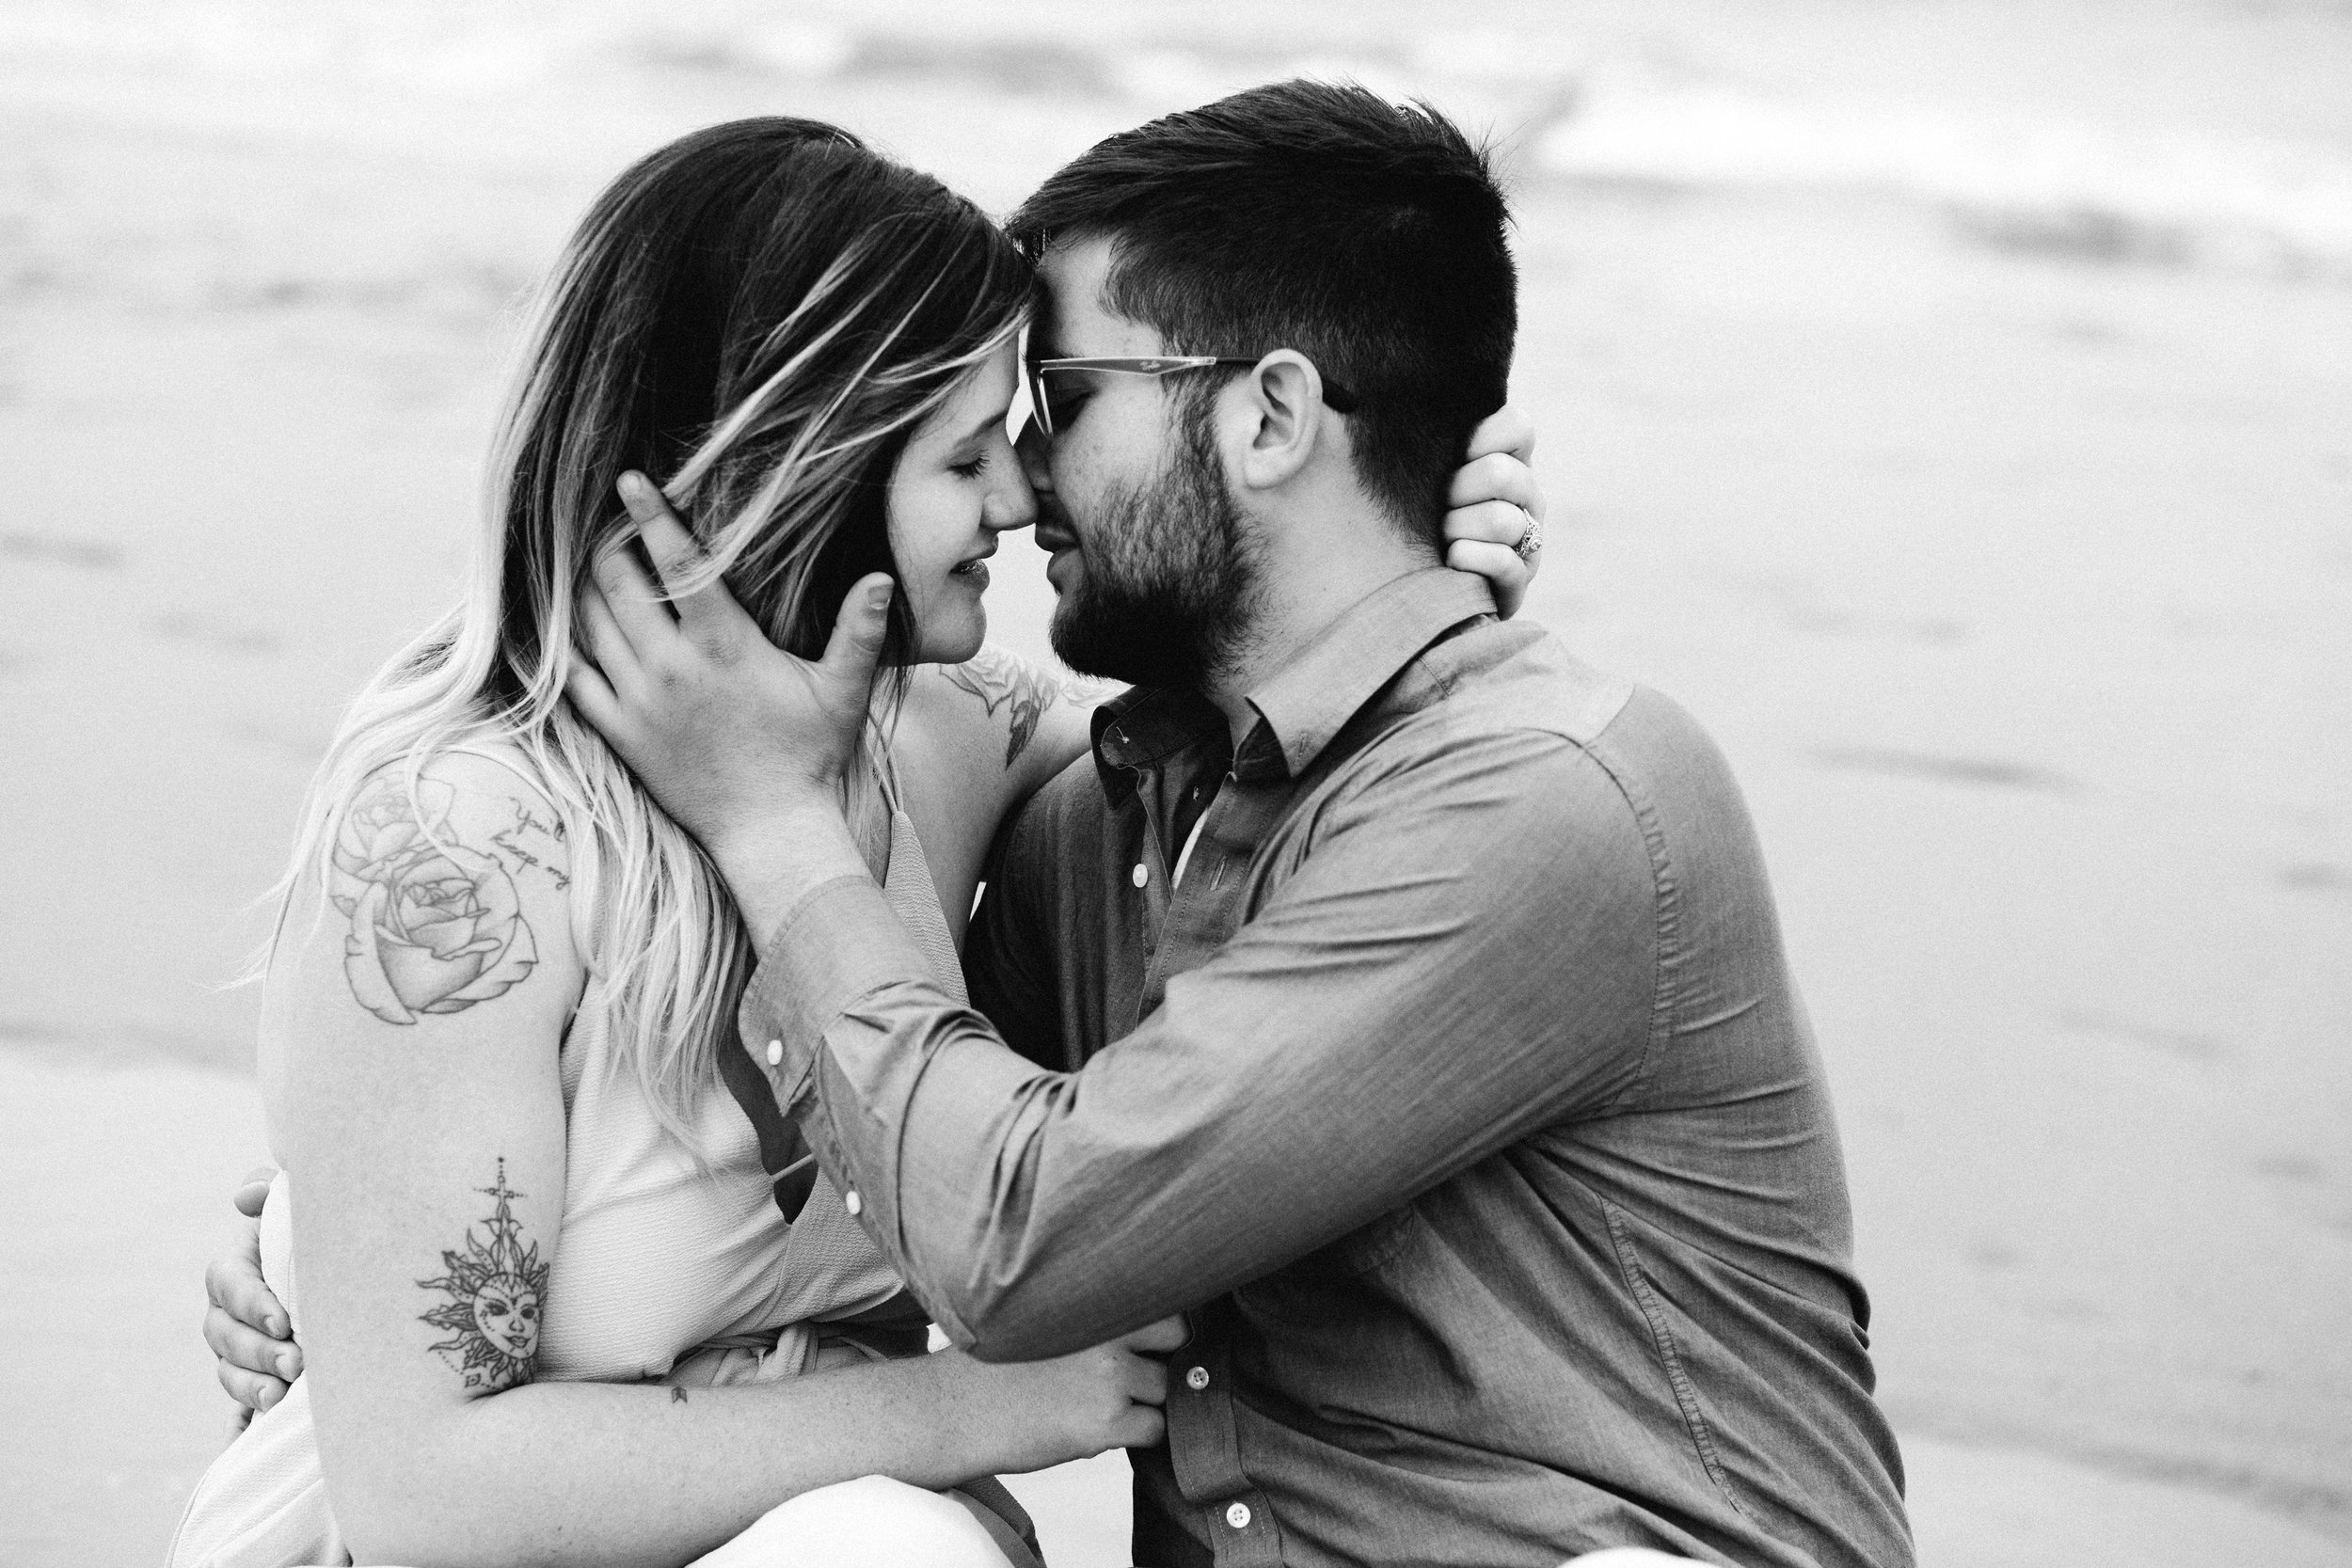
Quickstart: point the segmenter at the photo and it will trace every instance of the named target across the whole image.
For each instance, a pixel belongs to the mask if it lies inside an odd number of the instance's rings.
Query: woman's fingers
[[[1445,515],[1443,531],[1446,540],[1492,543],[1515,549],[1527,535],[1535,519],[1524,507],[1507,500],[1490,499],[1455,507]]]
[[[1448,508],[1457,510],[1489,502],[1507,502],[1540,519],[1545,514],[1546,499],[1532,469],[1520,459],[1503,452],[1477,457],[1455,471],[1449,485]]]
[[[1165,1405],[1168,1396],[1168,1368],[1164,1362],[1148,1356],[1129,1354],[1122,1357],[1124,1392],[1130,1401],[1152,1405]]]
[[[1448,546],[1447,564],[1457,570],[1472,573],[1486,578],[1502,619],[1513,619],[1523,604],[1534,574],[1533,565],[1505,546],[1484,542],[1458,541]]]
[[[1189,1338],[1189,1327],[1181,1314],[1174,1314],[1133,1331],[1114,1342],[1118,1345],[1143,1354],[1165,1354],[1182,1347]]]
[[[1507,404],[1482,422],[1472,433],[1468,449],[1469,457],[1475,459],[1490,453],[1508,453],[1523,464],[1532,464],[1536,446],[1536,433],[1532,420],[1514,405]]]

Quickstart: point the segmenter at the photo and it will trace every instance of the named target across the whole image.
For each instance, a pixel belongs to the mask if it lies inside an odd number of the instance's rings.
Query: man
[[[1347,88],[1295,83],[1257,89],[1111,138],[1053,177],[1014,220],[1051,293],[1030,356],[1039,425],[1024,441],[1057,594],[1055,646],[1076,668],[1137,683],[1095,716],[1095,751],[1051,783],[1008,831],[965,956],[979,1017],[942,994],[860,863],[835,803],[882,619],[859,590],[822,665],[714,634],[723,606],[682,598],[659,705],[602,694],[583,706],[721,866],[765,948],[739,1022],[777,1094],[876,1241],[952,1338],[985,1358],[1058,1354],[1181,1309],[1194,1336],[1173,1361],[1166,1445],[1136,1455],[1136,1559],[1155,1563],[1531,1562],[1626,1544],[1738,1563],[1892,1565],[1910,1560],[1896,1446],[1877,1409],[1832,1114],[1741,800],[1715,749],[1663,698],[1581,666],[1541,629],[1496,623],[1485,589],[1436,567],[1442,485],[1476,420],[1502,403],[1516,317],[1504,205],[1481,154],[1440,117]],[[688,563],[683,527],[641,511],[657,562]]]

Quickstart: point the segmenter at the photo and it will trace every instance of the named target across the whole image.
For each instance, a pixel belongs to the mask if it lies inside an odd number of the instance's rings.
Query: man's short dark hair
[[[1358,86],[1293,81],[1257,87],[1107,138],[1049,178],[1011,219],[1011,233],[1034,258],[1052,243],[1109,236],[1114,255],[1102,303],[1119,315],[1157,328],[1170,352],[1255,355],[1291,347],[1361,400],[1352,426],[1360,479],[1396,520],[1435,543],[1446,487],[1477,422],[1504,403],[1516,327],[1516,272],[1504,233],[1510,215],[1486,152],[1428,103],[1398,106]]]

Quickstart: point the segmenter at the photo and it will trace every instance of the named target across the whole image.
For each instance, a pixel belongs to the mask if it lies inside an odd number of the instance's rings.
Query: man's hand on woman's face
[[[886,574],[870,574],[854,584],[841,606],[824,657],[812,663],[776,648],[720,580],[688,593],[677,588],[701,562],[700,546],[647,479],[632,472],[619,485],[658,582],[624,544],[605,551],[580,600],[583,644],[595,662],[576,664],[567,694],[670,815],[723,861],[727,843],[750,817],[774,806],[833,800],[866,721],[893,585]]]
[[[1541,554],[1540,531],[1525,557],[1516,547],[1542,524],[1546,502],[1531,468],[1536,440],[1533,423],[1508,404],[1481,423],[1470,438],[1466,465],[1455,472],[1450,487],[1444,528],[1449,566],[1487,578],[1502,617],[1517,614],[1538,570]]]
[[[301,1370],[301,1351],[293,1342],[288,1314],[264,1281],[261,1268],[258,1221],[275,1171],[263,1166],[247,1176],[233,1198],[236,1209],[248,1219],[233,1253],[208,1265],[206,1275],[208,1306],[202,1332],[217,1359],[216,1372],[223,1388],[247,1411],[266,1410],[280,1401]]]

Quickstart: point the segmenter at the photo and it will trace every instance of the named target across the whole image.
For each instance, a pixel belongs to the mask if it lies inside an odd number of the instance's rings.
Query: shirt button
[[[1131,875],[1132,885],[1139,889],[1144,888],[1148,883],[1150,875],[1148,865],[1143,863],[1137,863],[1133,868]]]
[[[780,1040],[771,1039],[766,1046],[766,1060],[769,1066],[773,1067],[780,1065],[784,1054],[784,1050]]]
[[[1246,1503],[1236,1501],[1228,1508],[1225,1515],[1227,1523],[1234,1529],[1245,1529],[1249,1526],[1252,1516],[1251,1511]]]
[[[844,1206],[848,1213],[853,1217],[858,1216],[862,1212],[863,1205],[861,1196],[853,1188],[843,1195]]]
[[[1208,1386],[1211,1380],[1206,1368],[1196,1366],[1186,1371],[1184,1378],[1187,1387],[1196,1392],[1203,1390]]]

